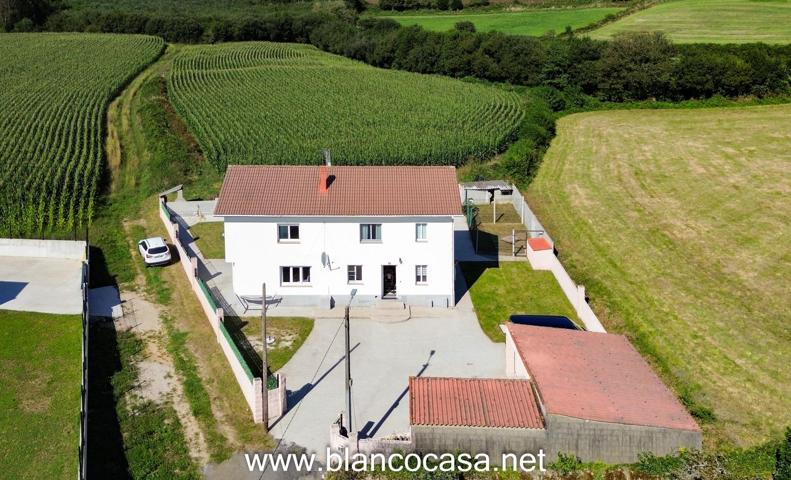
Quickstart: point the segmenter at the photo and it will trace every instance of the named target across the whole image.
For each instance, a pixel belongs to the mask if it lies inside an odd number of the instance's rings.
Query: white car
[[[138,246],[140,253],[144,260],[146,266],[161,265],[168,264],[171,260],[171,256],[169,248],[162,237],[153,237],[142,240],[138,244]]]

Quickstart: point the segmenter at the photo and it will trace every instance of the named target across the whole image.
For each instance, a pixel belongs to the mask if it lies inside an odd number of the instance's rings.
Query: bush
[[[31,32],[35,30],[35,25],[30,18],[24,18],[16,23],[13,28],[13,32]]]
[[[781,443],[776,452],[775,463],[775,470],[773,478],[775,480],[791,480],[791,426],[786,430],[784,439]]]
[[[462,10],[464,7],[462,1],[463,0],[450,0],[449,8],[452,10],[457,11]]]
[[[605,48],[598,64],[598,82],[599,96],[605,100],[614,101],[640,100],[655,97],[667,97],[670,91],[673,67],[674,48],[670,41],[661,33],[628,33],[616,36]]]
[[[464,32],[475,33],[476,29],[475,25],[470,21],[461,21],[455,23],[454,27],[456,31]]]

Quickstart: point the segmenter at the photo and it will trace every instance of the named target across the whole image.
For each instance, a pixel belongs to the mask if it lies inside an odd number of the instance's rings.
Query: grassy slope
[[[462,263],[461,267],[469,287],[472,300],[482,329],[493,341],[504,342],[504,336],[499,327],[512,314],[532,314],[563,315],[579,323],[576,314],[556,282],[551,272],[545,271],[534,271],[527,262],[503,262],[498,265],[482,263]]]
[[[597,312],[610,330],[628,333],[641,351],[649,357],[687,402],[712,408],[719,420],[707,427],[709,443],[723,439],[743,446],[759,442],[791,423],[791,368],[788,359],[791,352],[789,279],[791,275],[791,205],[788,201],[791,161],[791,105],[761,107],[663,111],[620,111],[574,115],[559,120],[557,135],[529,192],[527,198],[557,242],[560,254],[574,278],[587,286]]]
[[[716,43],[746,43],[750,42],[783,43],[791,42],[791,1],[783,0],[678,0],[660,4],[629,16],[591,32],[591,38],[606,39],[618,33],[632,31],[649,31],[660,30],[668,34],[673,41],[683,43],[705,42]]]
[[[476,26],[476,30],[481,32],[496,31],[508,34],[538,36],[551,31],[558,33],[563,32],[568,25],[575,29],[598,21],[610,14],[617,13],[621,8],[582,8],[578,9],[530,10],[515,12],[481,13],[468,13],[463,11],[456,13],[424,14],[418,15],[394,15],[387,18],[392,18],[405,26],[418,25],[428,30],[435,31],[445,31],[452,30],[457,22],[464,21],[470,21]]]
[[[81,369],[81,318],[77,315],[54,315],[0,310],[0,472],[2,477],[20,479],[44,478],[53,479],[73,479],[77,472],[77,450],[79,422]]]

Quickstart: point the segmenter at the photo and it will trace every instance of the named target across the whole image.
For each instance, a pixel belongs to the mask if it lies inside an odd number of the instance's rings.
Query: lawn
[[[475,26],[477,31],[485,32],[494,31],[515,35],[539,36],[552,31],[559,33],[563,32],[568,25],[575,29],[597,22],[608,15],[616,13],[623,9],[617,8],[573,8],[575,9],[528,10],[513,12],[483,13],[465,13],[467,12],[412,15],[396,15],[385,17],[394,19],[405,26],[418,25],[427,30],[436,31],[445,31],[452,30],[457,22],[466,21],[472,22]]]
[[[194,239],[204,258],[211,259],[225,259],[224,222],[202,222],[190,227],[190,231]]]
[[[791,0],[677,0],[659,4],[641,11],[591,32],[591,37],[599,39],[607,39],[618,33],[637,31],[664,31],[674,42],[687,43],[707,42],[712,43],[746,43],[753,42],[776,43],[791,43]]]
[[[74,479],[77,474],[77,453],[79,434],[81,367],[81,319],[79,315],[56,315],[10,311],[0,311],[0,470],[2,478],[27,479],[39,478],[56,479]]]
[[[791,105],[664,111],[637,110],[578,114],[560,119],[557,134],[528,193],[528,201],[552,235],[566,268],[575,280],[586,285],[595,310],[609,331],[626,332],[699,418],[711,420],[704,426],[709,446],[720,440],[739,445],[756,445],[791,424],[791,295],[791,201]]]
[[[503,342],[505,337],[499,328],[500,324],[507,322],[511,314],[531,314],[564,315],[579,324],[577,316],[550,271],[534,271],[528,263],[515,261],[496,264],[476,262],[461,263],[461,269],[465,277],[482,330],[494,341]]]
[[[274,373],[285,365],[302,345],[312,330],[314,323],[313,318],[299,317],[267,317],[267,335],[275,337],[275,343],[268,348],[268,359],[270,370]],[[241,331],[249,343],[255,350],[255,361],[258,365],[258,372],[260,372],[262,346],[261,335],[261,318],[249,317],[244,318],[226,318],[226,323],[232,336],[235,331]]]

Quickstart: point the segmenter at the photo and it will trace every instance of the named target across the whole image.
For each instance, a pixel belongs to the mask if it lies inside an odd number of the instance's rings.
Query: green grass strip
[[[168,339],[167,348],[173,359],[174,365],[181,379],[185,394],[193,415],[200,423],[209,449],[210,457],[213,462],[221,462],[231,457],[232,450],[225,437],[220,433],[216,419],[212,410],[209,394],[205,388],[199,375],[194,356],[186,346],[187,333],[176,329],[172,319],[166,315],[162,316]]]

